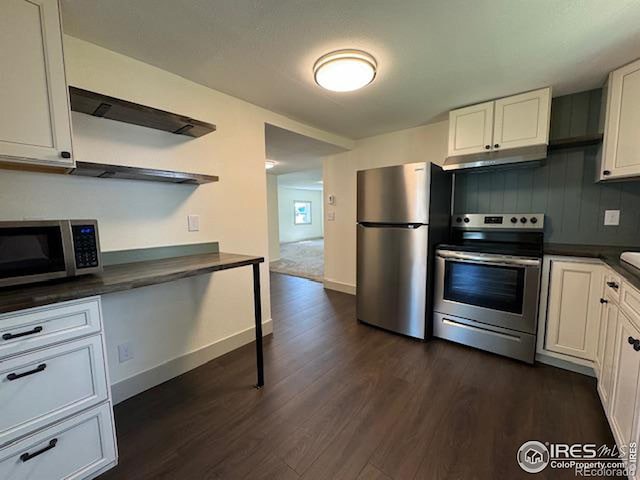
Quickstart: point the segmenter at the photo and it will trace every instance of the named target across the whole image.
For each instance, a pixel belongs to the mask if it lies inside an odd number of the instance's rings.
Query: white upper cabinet
[[[609,76],[606,92],[606,109],[604,131],[604,137],[600,175],[600,180],[640,176],[640,122],[640,59],[613,72]]]
[[[450,111],[449,116],[449,131],[448,156],[468,155],[529,146],[548,144],[550,117],[551,95],[551,88],[545,88],[501,99]]]
[[[495,114],[493,140],[493,146],[494,150],[548,144],[551,102],[550,87],[539,90],[529,92],[495,101]]]
[[[73,166],[69,104],[64,67],[60,15],[57,0],[3,0],[0,17],[0,103],[2,110],[0,117],[0,160],[5,160],[48,165]]]
[[[494,102],[493,101],[455,110],[450,112],[449,117],[449,144],[448,148],[449,156],[470,154],[482,152],[491,150],[493,130]]]

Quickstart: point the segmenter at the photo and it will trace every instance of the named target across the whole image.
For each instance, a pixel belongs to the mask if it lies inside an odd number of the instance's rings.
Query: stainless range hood
[[[539,161],[547,158],[547,145],[532,146],[475,154],[464,155],[447,157],[442,169],[449,171],[495,167],[503,166],[513,164],[520,164]]]

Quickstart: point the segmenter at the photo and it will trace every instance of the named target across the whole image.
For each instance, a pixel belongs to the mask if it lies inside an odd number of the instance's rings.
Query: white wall
[[[323,176],[325,199],[331,194],[335,195],[335,206],[325,205],[328,217],[331,211],[335,214],[335,221],[325,221],[325,286],[355,293],[356,271],[356,170],[416,162],[443,163],[447,153],[448,121],[437,123],[359,140],[351,151],[328,157],[324,160]]]
[[[100,224],[101,244],[104,251],[143,247],[217,241],[223,251],[268,256],[264,123],[268,122],[296,132],[349,148],[351,141],[307,126],[135,60],[70,37],[65,37],[66,69],[69,84],[215,123],[219,130],[204,137],[193,139],[80,114],[73,114],[74,148],[76,159],[81,160],[190,171],[220,175],[220,182],[198,187],[8,171],[0,171],[0,219],[49,218],[97,218]],[[251,270],[244,268],[103,297],[108,356],[112,383],[116,383],[190,352],[200,350],[253,327],[253,312]],[[263,315],[266,320],[270,318],[268,267],[261,266]],[[135,358],[121,365],[117,360],[117,345],[126,341],[132,342]],[[201,231],[196,233],[187,233],[186,216],[193,213],[201,215]]]
[[[278,190],[278,177],[275,175],[271,175],[267,174],[267,198],[268,220],[269,261],[274,261],[280,259],[279,219]]]
[[[279,186],[278,191],[279,219],[279,237],[281,243],[285,243],[314,238],[319,238],[323,236],[323,198],[322,191],[318,190],[313,190],[301,189]],[[312,223],[309,225],[294,225],[294,201],[298,200],[305,201],[311,201],[311,219]]]

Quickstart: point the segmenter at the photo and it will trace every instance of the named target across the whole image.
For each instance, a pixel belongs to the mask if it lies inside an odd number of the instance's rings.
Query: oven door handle
[[[475,254],[453,251],[438,251],[437,256],[444,259],[458,260],[470,263],[486,264],[491,265],[507,265],[514,266],[539,267],[541,263],[540,259],[533,259],[480,254]]]

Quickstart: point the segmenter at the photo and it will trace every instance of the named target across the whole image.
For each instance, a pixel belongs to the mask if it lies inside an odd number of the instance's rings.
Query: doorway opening
[[[324,280],[324,203],[323,180],[323,161],[325,157],[344,151],[344,148],[275,126],[265,123],[266,154],[269,168],[267,172],[267,202],[268,210],[270,271],[305,278],[320,282]]]
[[[316,281],[323,281],[324,271],[324,240],[322,170],[316,169],[302,172],[295,172],[276,176],[277,188],[277,202],[279,254],[279,258],[270,260],[270,271],[307,278]]]

